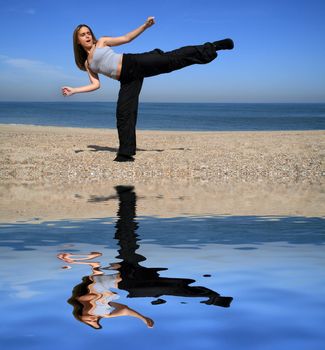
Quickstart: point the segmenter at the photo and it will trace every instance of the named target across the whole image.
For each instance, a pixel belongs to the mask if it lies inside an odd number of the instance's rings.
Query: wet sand
[[[324,179],[325,131],[253,132],[182,132],[138,131],[138,150],[135,163],[119,163],[113,162],[116,153],[117,135],[115,130],[66,128],[13,125],[0,125],[1,155],[0,222],[11,222],[19,220],[37,222],[46,220],[98,218],[116,215],[117,202],[114,185],[134,185],[138,200],[137,214],[163,217],[217,215],[325,216],[325,183]]]
[[[228,183],[213,184],[196,182],[171,182],[160,183],[156,181],[149,183],[137,183],[133,185],[137,196],[137,216],[173,217],[192,216],[224,215],[283,216],[297,216],[316,217],[325,216],[325,186],[304,184]],[[24,185],[0,185],[0,222],[14,222],[18,220],[33,222],[39,222],[51,220],[115,217],[118,206],[118,200],[114,187],[122,183],[92,183],[94,184],[56,185]]]

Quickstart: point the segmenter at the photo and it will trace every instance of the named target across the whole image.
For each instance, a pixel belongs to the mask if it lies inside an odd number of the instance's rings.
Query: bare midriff
[[[122,67],[123,53],[118,64],[116,76],[116,79],[119,80],[120,78]]]

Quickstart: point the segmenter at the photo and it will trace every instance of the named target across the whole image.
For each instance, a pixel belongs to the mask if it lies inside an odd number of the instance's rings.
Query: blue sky
[[[0,19],[2,30],[0,57],[0,101],[90,101],[115,101],[118,95],[119,82],[101,76],[102,87],[97,91],[65,98],[59,94],[61,85],[76,86],[88,85],[88,75],[75,67],[72,46],[72,32],[80,22],[90,25],[97,37],[105,35],[117,36],[125,34],[142,24],[148,16],[156,16],[156,24],[131,43],[114,48],[118,52],[142,52],[157,48],[169,50],[182,46],[231,37],[235,40],[236,50],[221,52],[215,62],[202,66],[192,66],[176,72],[146,79],[142,90],[141,101],[147,102],[325,102],[325,0],[202,0],[198,1],[182,0],[139,0],[109,1],[59,0],[55,1],[41,0],[10,0],[1,2]]]

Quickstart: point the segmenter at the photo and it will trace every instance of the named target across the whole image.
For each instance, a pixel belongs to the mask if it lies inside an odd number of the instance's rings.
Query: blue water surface
[[[308,103],[262,103],[256,104],[248,103],[139,103],[138,129],[158,130],[218,131],[240,131],[285,130],[325,130],[325,104]],[[116,103],[109,102],[0,102],[0,123],[11,124],[21,124],[44,125],[72,127],[115,128],[116,122],[115,115]]]
[[[325,285],[325,218],[319,217],[199,216],[167,218],[136,216],[137,197],[133,189],[120,187],[118,193],[117,213],[115,217],[40,222],[37,218],[29,222],[3,223],[0,227],[1,292],[3,321],[0,332],[3,349],[87,349],[91,348],[148,349],[273,349],[321,350],[324,345],[325,303],[324,299]],[[108,291],[113,292],[117,302],[154,321],[153,328],[149,328],[144,320],[134,316],[100,318],[101,329],[97,329],[82,321],[73,314],[75,310],[71,300],[77,289],[83,295],[90,295],[84,284],[98,273],[110,279],[118,275],[121,281]],[[69,254],[75,258],[72,263],[58,258],[58,254]],[[79,260],[92,252],[98,257],[88,260]],[[85,264],[79,262],[97,262],[97,267]]]

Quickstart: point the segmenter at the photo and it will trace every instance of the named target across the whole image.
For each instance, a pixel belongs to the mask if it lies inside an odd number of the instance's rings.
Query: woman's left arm
[[[133,40],[141,34],[148,28],[155,24],[155,18],[153,17],[148,17],[145,23],[139,27],[123,36],[117,37],[102,37],[97,41],[102,41],[102,44],[106,46],[118,46],[127,43],[131,42]]]
[[[91,92],[100,88],[100,81],[97,73],[92,72],[88,65],[87,60],[85,63],[85,68],[88,74],[91,84],[84,86],[78,87],[72,88],[74,87],[65,86],[61,88],[63,96],[70,96],[77,93]]]

